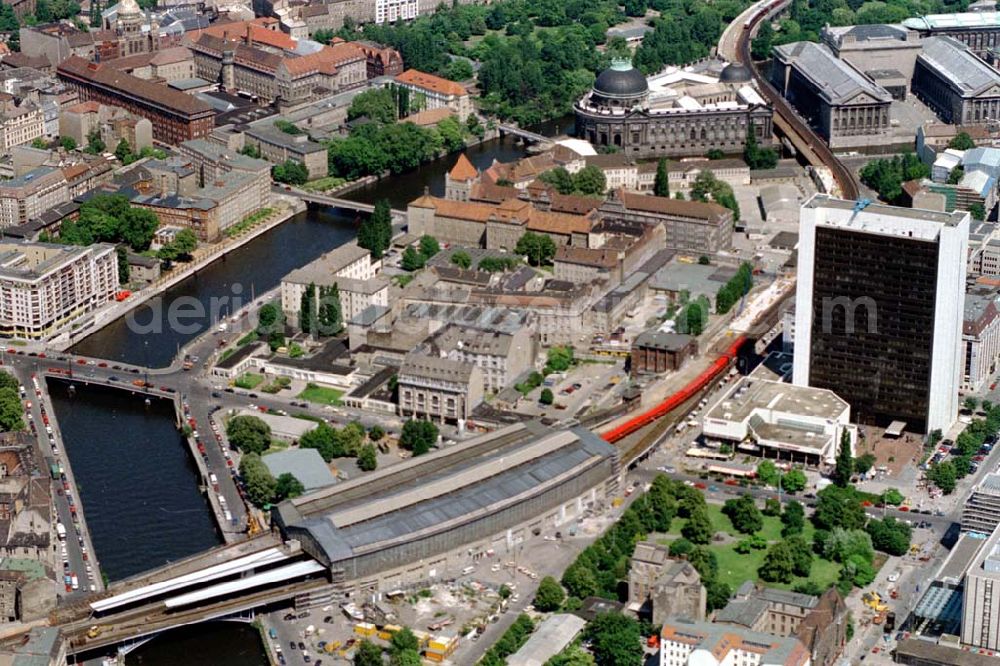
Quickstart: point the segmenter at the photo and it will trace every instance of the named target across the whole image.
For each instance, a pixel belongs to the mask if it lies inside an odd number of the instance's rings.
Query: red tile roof
[[[450,179],[464,182],[478,177],[478,172],[474,166],[469,160],[464,153],[462,153],[449,173]]]
[[[445,95],[462,96],[467,95],[466,89],[458,83],[430,74],[413,69],[409,69],[400,74],[395,77],[396,82],[403,84],[421,88]]]

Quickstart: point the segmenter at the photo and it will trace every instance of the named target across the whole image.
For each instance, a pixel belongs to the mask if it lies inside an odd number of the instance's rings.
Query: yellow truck
[[[862,597],[863,602],[878,614],[889,610],[889,606],[883,602],[877,592],[866,592]]]

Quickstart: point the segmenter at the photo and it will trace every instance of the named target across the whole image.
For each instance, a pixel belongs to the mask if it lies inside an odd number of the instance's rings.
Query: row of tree
[[[328,337],[339,334],[343,328],[342,308],[339,290],[337,284],[317,286],[311,282],[304,290],[300,299],[299,324],[300,330],[307,335]]]
[[[710,169],[700,171],[691,187],[690,196],[692,200],[704,202],[712,201],[731,210],[735,221],[740,221],[740,209],[731,186],[724,181],[718,179]]]
[[[255,506],[262,507],[301,495],[305,490],[303,485],[292,473],[283,473],[276,480],[258,453],[247,453],[242,456],[239,469],[247,497]]]
[[[378,441],[384,434],[383,430],[374,428],[368,434],[360,423],[352,422],[338,429],[322,421],[317,427],[301,436],[298,443],[300,448],[316,449],[325,462],[330,462],[336,458],[355,457],[361,471],[371,471],[377,468],[377,451],[373,442]]]
[[[97,242],[122,243],[128,246],[134,251],[141,252],[148,248],[159,225],[159,221],[155,214],[148,210],[131,206],[127,198],[119,194],[99,194],[80,205],[78,220],[64,222],[60,230],[59,241],[67,244],[80,245],[90,245]]]
[[[0,431],[6,432],[19,431],[25,429],[24,410],[20,398],[18,380],[12,374],[0,370]]]
[[[539,179],[553,187],[558,193],[566,195],[575,194],[590,196],[603,196],[607,189],[607,182],[603,171],[595,165],[588,165],[573,175],[563,167],[559,166],[540,174]]]
[[[410,246],[405,249],[402,255],[400,264],[403,269],[409,271],[415,271],[424,267],[428,261],[440,251],[440,245],[434,237],[425,234],[420,240],[417,247]]]
[[[735,275],[719,288],[716,297],[716,314],[725,314],[751,290],[753,285],[752,268],[750,262],[742,262]]]

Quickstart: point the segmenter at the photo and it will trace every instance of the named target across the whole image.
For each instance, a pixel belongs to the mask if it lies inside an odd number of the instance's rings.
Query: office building
[[[796,306],[794,384],[829,389],[850,405],[857,422],[887,425],[893,421],[903,421],[912,432],[946,431],[957,418],[961,365],[961,333],[964,305],[969,213],[948,213],[851,202],[817,194],[802,206],[799,234]]]
[[[932,108],[944,122],[955,124],[972,125],[996,122],[1000,115],[1000,73],[974,54],[970,47],[950,37],[932,37],[924,40],[922,52],[916,61],[912,87],[918,98]]]
[[[65,326],[81,320],[101,306],[113,300],[119,286],[117,254],[113,245],[99,244],[83,247],[33,243],[2,242],[0,246],[0,334],[19,339],[43,339]]]
[[[978,551],[966,571],[963,591],[962,608],[961,643],[965,646],[995,651],[1000,650],[1000,528],[995,528],[986,542]]]
[[[963,507],[961,525],[961,530],[975,532],[986,535],[992,534],[1000,523],[1000,473],[990,473],[985,475],[973,489]]]

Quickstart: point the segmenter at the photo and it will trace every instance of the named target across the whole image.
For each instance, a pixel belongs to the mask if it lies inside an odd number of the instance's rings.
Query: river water
[[[78,387],[75,396],[68,395],[66,382],[50,379],[49,388],[101,567],[112,580],[124,578],[215,546],[221,542],[206,500],[199,492],[196,467],[175,425],[172,404],[157,400],[147,409],[140,398],[125,390]],[[181,297],[195,300],[207,309],[213,298],[240,296],[243,301],[276,287],[284,275],[355,237],[356,219],[325,210],[310,209],[232,252],[137,310],[134,319],[148,326],[155,308],[165,311]],[[127,666],[192,665],[262,665],[267,663],[256,629],[236,623],[212,623],[170,631],[128,655]],[[168,366],[178,349],[213,324],[207,317],[189,330],[180,331],[165,325],[153,332],[135,333],[124,317],[79,342],[72,352],[153,367]],[[405,174],[381,180],[346,196],[366,203],[388,198],[393,207],[402,209],[427,188],[433,195],[444,195],[444,176],[453,165],[458,155],[449,155]],[[507,162],[522,158],[527,152],[516,140],[504,137],[472,147],[465,153],[477,168],[486,169],[496,160]],[[573,119],[563,118],[532,129],[549,136],[567,133]]]
[[[144,405],[145,396],[130,391],[49,378],[48,388],[91,536],[101,570],[114,582],[223,543],[207,501],[199,489],[199,476],[188,447],[176,427],[173,402],[152,397],[150,406]]]

